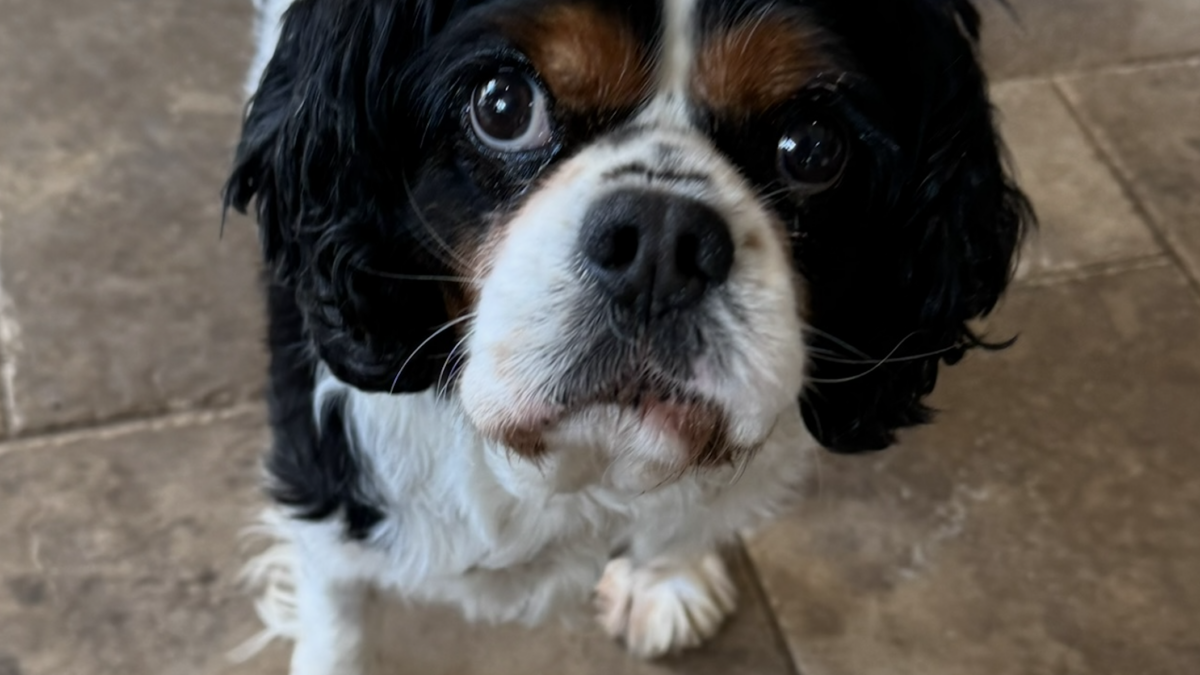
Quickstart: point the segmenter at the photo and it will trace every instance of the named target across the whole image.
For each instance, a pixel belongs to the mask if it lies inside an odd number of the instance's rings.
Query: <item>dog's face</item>
[[[977,17],[964,0],[494,0],[488,1],[298,0],[285,19],[282,39],[250,109],[227,200],[242,209],[256,193],[265,252],[281,283],[294,287],[315,348],[336,375],[359,388],[400,393],[436,387],[458,397],[472,424],[522,455],[537,455],[566,435],[605,437],[616,450],[653,452],[649,460],[676,467],[724,462],[764,441],[781,412],[801,402],[811,431],[829,448],[848,451],[884,447],[897,428],[923,421],[938,365],[979,342],[964,323],[991,310],[1008,278],[1027,207],[1003,172],[974,45]]]

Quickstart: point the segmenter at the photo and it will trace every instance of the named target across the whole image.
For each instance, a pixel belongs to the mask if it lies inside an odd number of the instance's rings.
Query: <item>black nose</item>
[[[710,207],[694,199],[641,190],[622,190],[601,199],[591,208],[585,220],[582,237],[582,251],[589,272],[613,301],[654,317],[696,304],[708,289],[724,283],[733,264],[734,246],[724,219]]]

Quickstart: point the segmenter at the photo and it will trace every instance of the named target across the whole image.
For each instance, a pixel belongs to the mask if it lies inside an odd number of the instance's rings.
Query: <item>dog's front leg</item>
[[[297,625],[290,671],[291,675],[361,675],[365,672],[364,655],[363,613],[366,590],[364,585],[329,579],[313,561],[297,560],[295,595]]]
[[[736,589],[724,562],[718,553],[712,552],[700,555],[667,555],[656,557],[641,565],[626,557],[614,559],[608,565],[596,590],[600,624],[609,635],[623,641],[630,653],[643,658],[651,658],[697,646],[714,635],[736,606]]]

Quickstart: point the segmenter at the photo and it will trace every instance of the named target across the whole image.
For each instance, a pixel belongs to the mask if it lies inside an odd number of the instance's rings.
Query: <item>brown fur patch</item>
[[[689,413],[681,431],[681,435],[690,451],[689,464],[700,468],[721,466],[732,463],[733,459],[740,454],[740,449],[731,442],[728,436],[727,420],[724,412],[712,404],[694,407]]]
[[[827,59],[821,51],[815,30],[792,17],[768,17],[746,20],[728,31],[708,37],[698,55],[692,85],[696,97],[718,113],[740,117],[767,110],[788,100],[817,74],[829,66]]]
[[[634,108],[646,95],[650,82],[650,75],[643,46],[631,28],[619,19],[587,3],[552,5],[530,22],[509,27],[519,46],[530,59],[560,105],[573,111],[586,113]]]
[[[715,403],[707,402],[652,404],[645,414],[649,423],[678,435],[687,451],[682,468],[708,468],[731,464],[736,457],[751,450],[734,444],[729,437],[728,422],[725,412]]]
[[[757,252],[763,248],[764,244],[761,234],[757,230],[749,231],[742,242],[742,248],[748,251]]]
[[[535,459],[545,454],[547,450],[543,436],[543,429],[539,428],[517,427],[510,427],[502,433],[501,442],[514,453],[525,459]]]

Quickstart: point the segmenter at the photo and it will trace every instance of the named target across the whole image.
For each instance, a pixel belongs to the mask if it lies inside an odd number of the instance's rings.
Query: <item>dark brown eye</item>
[[[513,152],[540,147],[548,143],[551,137],[546,98],[540,88],[529,78],[516,72],[503,71],[482,82],[474,92],[470,107],[470,117],[473,130],[479,139],[488,146],[506,152]]]
[[[778,158],[780,169],[787,179],[806,191],[819,191],[833,186],[841,176],[847,161],[848,153],[847,143],[839,128],[820,119],[806,118],[792,124],[778,143]]]

